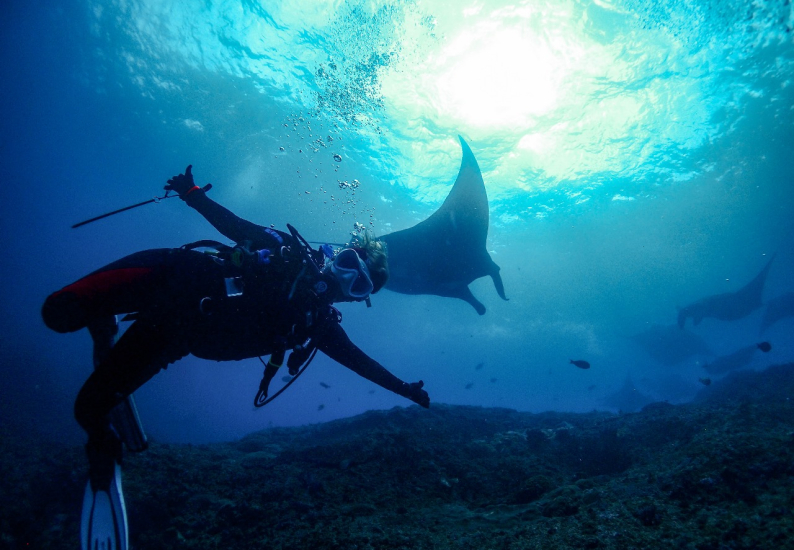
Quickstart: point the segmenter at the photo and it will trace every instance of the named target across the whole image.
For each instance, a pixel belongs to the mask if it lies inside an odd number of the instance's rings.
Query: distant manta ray
[[[622,386],[619,390],[602,399],[602,403],[608,408],[617,410],[623,412],[634,412],[653,402],[653,398],[639,391],[628,374]]]
[[[463,138],[459,136],[462,149],[462,162],[457,178],[447,198],[438,210],[427,219],[410,228],[389,234],[380,238],[387,246],[390,275],[385,288],[399,293],[410,294],[428,294],[462,299],[472,305],[479,314],[483,315],[487,309],[474,296],[467,285],[481,277],[490,276],[500,297],[506,301],[503,284],[499,273],[500,269],[491,258],[486,248],[486,241],[489,224],[489,209],[486,191],[479,166],[471,150]]]
[[[706,372],[713,375],[722,374],[739,369],[749,364],[758,350],[769,351],[770,347],[767,342],[760,344],[755,344],[744,347],[728,355],[718,357],[711,362],[703,365]],[[768,346],[765,348],[761,348],[764,343]]]
[[[680,363],[691,356],[710,356],[714,354],[702,338],[685,329],[680,329],[674,325],[654,325],[643,332],[629,338],[640,345],[649,355],[662,364],[672,366]]]
[[[698,325],[704,318],[709,317],[727,321],[731,321],[743,318],[762,306],[762,295],[765,282],[770,268],[775,256],[773,255],[758,275],[746,285],[736,292],[719,294],[705,297],[685,307],[679,309],[678,316],[678,326],[683,328],[688,317],[692,317],[694,325]]]
[[[769,301],[767,305],[766,309],[762,318],[761,327],[762,332],[777,322],[785,318],[794,316],[794,293],[787,293]]]

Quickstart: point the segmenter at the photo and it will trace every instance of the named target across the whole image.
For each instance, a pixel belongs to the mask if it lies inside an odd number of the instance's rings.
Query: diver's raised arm
[[[423,389],[423,382],[409,383],[404,382],[395,376],[376,361],[368,356],[353,343],[339,324],[333,323],[327,329],[318,343],[318,349],[336,361],[363,377],[394,393],[407,398],[425,408],[429,408],[430,400],[428,394]]]
[[[209,198],[201,188],[195,185],[192,173],[192,165],[188,165],[184,174],[179,174],[168,180],[164,188],[167,191],[175,191],[186,203],[197,211],[222,234],[229,239],[237,243],[241,243],[245,241],[256,241],[266,235],[266,228],[243,219]]]

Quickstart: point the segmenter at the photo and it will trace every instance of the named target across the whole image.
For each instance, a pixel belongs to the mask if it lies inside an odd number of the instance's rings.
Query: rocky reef
[[[707,550],[782,548],[794,540],[794,363],[758,372],[738,372],[704,389],[696,401],[687,405],[651,404],[635,414],[529,414],[511,410],[435,405],[429,411],[415,407],[373,412],[321,425],[257,432],[235,442],[196,446],[153,443],[149,451],[125,457],[124,480],[133,549],[477,549],[626,549],[665,548]],[[85,469],[82,448],[47,445],[3,432],[0,447],[0,545],[4,548],[76,548]]]

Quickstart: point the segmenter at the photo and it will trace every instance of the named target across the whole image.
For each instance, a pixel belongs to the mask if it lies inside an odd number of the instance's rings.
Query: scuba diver
[[[340,325],[341,315],[332,303],[366,301],[388,281],[388,265],[383,245],[365,234],[358,241],[334,254],[328,244],[315,251],[290,224],[288,233],[244,221],[206,196],[193,182],[190,165],[185,172],[170,179],[164,189],[175,192],[237,246],[231,247],[212,241],[202,241],[174,249],[156,249],[137,252],[108,265],[48,296],[41,310],[46,326],[62,334],[88,328],[94,342],[94,371],[79,391],[75,405],[75,418],[88,435],[89,480],[85,490],[81,527],[82,548],[125,550],[129,542],[121,482],[122,442],[131,452],[146,449],[146,442],[131,394],[166,366],[190,354],[203,359],[222,361],[270,356],[255,404],[264,404],[269,384],[287,354],[290,374],[296,375],[318,350],[361,376],[428,409],[430,401],[422,381],[406,384],[354,345]],[[118,340],[118,314],[133,322]]]

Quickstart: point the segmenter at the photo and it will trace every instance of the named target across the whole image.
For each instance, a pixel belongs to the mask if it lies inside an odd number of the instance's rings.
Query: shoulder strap
[[[287,227],[295,240],[302,258],[306,263],[306,267],[315,275],[319,275],[323,266],[320,264],[322,257],[322,252],[316,251],[313,249],[306,239],[302,237],[292,225],[287,224]]]
[[[232,247],[229,246],[214,240],[200,240],[194,242],[183,245],[181,248],[185,250],[194,250],[198,248],[212,248],[220,252],[230,251]]]

